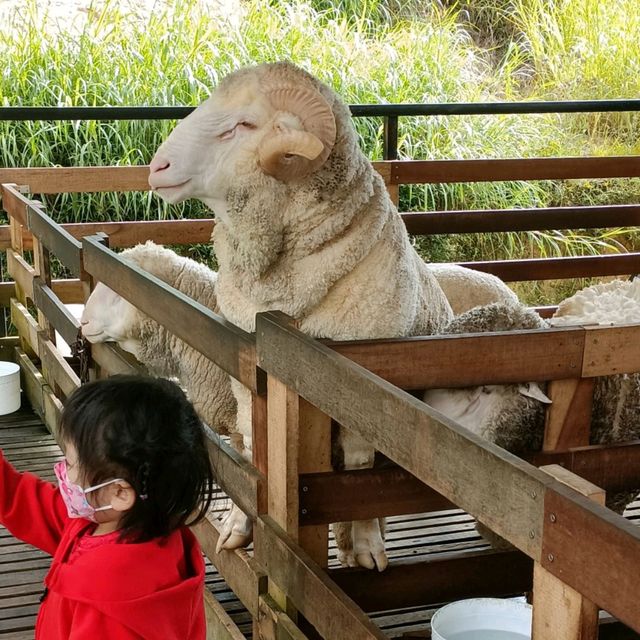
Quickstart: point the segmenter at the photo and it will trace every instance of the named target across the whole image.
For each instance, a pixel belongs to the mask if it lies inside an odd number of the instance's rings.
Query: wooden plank
[[[0,184],[13,183],[28,185],[31,193],[43,194],[54,193],[120,191],[149,190],[148,180],[149,170],[148,166],[119,166],[117,167],[96,167],[6,168],[0,169]]]
[[[24,227],[27,226],[26,206],[30,203],[30,199],[21,193],[15,184],[7,184],[1,183],[2,204],[3,208],[11,219],[12,217],[15,222]]]
[[[391,161],[390,182],[396,184],[413,184],[520,180],[558,180],[592,178],[635,177],[640,176],[640,156],[612,156],[610,157],[569,157],[557,158],[445,160],[405,161]]]
[[[496,275],[505,282],[559,279],[586,277],[632,275],[640,272],[640,253],[627,253],[597,256],[563,257],[558,258],[467,262],[458,263],[462,266]]]
[[[94,235],[99,232],[107,233],[110,239],[109,246],[114,247],[129,247],[151,240],[159,244],[182,244],[209,243],[216,220],[212,218],[204,219],[187,219],[181,220],[101,222],[85,223],[64,223],[59,225],[74,238],[79,240],[86,236]],[[0,226],[0,250],[10,247],[10,231],[8,226]],[[30,232],[24,231],[24,248],[28,250],[32,248],[32,236]]]
[[[33,300],[38,309],[43,312],[49,322],[60,334],[65,342],[70,345],[77,340],[80,328],[80,323],[74,316],[65,306],[48,286],[39,278],[35,278],[33,282]]]
[[[65,304],[84,304],[85,300],[83,295],[83,291],[81,281],[77,279],[54,279],[52,282],[52,289],[54,294]]]
[[[484,524],[534,559],[540,555],[543,496],[548,478],[526,463],[432,410],[429,406],[287,325],[286,317],[276,311],[257,315],[258,365],[281,380],[344,427],[353,430],[386,456],[441,493],[461,508],[475,516],[481,515]]]
[[[534,574],[532,640],[546,640],[551,636],[563,638],[565,640],[598,640],[598,607],[542,567],[539,563],[535,563]],[[566,470],[561,467],[550,465],[542,468],[546,473],[599,504],[604,506],[605,494],[603,490]]]
[[[258,625],[259,640],[305,640],[308,638],[283,611],[269,594],[264,594],[260,596],[260,612]]]
[[[581,375],[586,376],[597,376],[624,373],[631,373],[640,371],[640,344],[638,340],[640,333],[640,325],[629,325],[627,326],[603,327],[590,326],[586,328],[584,360]]]
[[[205,613],[207,632],[207,640],[245,640],[245,636],[241,632],[222,606],[208,589],[204,589],[204,599]]]
[[[260,557],[268,575],[287,595],[295,606],[324,638],[334,638],[347,637],[351,640],[377,639],[382,640],[387,638],[366,616],[313,561],[305,551],[298,545],[268,516],[263,516],[257,519],[254,529],[256,555]]]
[[[23,297],[33,299],[33,278],[37,275],[33,267],[26,262],[18,253],[10,249],[7,252],[7,272],[13,277],[21,295],[17,296],[24,305],[25,303]]]
[[[331,471],[332,425],[330,417],[320,411],[315,407],[299,397],[299,434],[298,473],[327,472]],[[322,523],[318,525],[301,527],[298,532],[298,541],[301,546],[320,567],[324,568],[328,567],[328,548],[329,530],[328,523]],[[299,476],[296,480],[296,489],[301,495],[305,493],[304,486],[300,487]],[[299,518],[304,516],[304,507],[299,506]],[[299,498],[295,506],[299,505]]]
[[[46,384],[42,387],[43,397],[43,407],[44,411],[43,420],[49,432],[53,435],[57,442],[60,442],[58,432],[62,410],[62,403],[57,397],[50,386]]]
[[[640,589],[640,575],[634,569],[640,562],[640,531],[637,526],[614,513],[577,494],[573,490],[560,486],[554,491],[547,491],[545,498],[544,531],[541,565],[549,572],[593,602],[635,630],[640,632],[640,609],[637,605],[636,595]]]
[[[113,343],[97,343],[90,346],[92,360],[100,366],[106,376],[118,374],[148,374],[146,368],[142,365],[130,354],[125,352]]]
[[[468,598],[483,597],[504,597],[518,595],[531,589],[533,581],[533,561],[524,554],[514,551],[475,551],[462,554],[449,554],[418,561],[411,559],[391,562],[384,572],[342,568],[329,570],[329,577],[366,612],[391,610],[422,606]]]
[[[266,478],[258,471],[242,456],[210,429],[206,427],[207,444],[217,482],[224,491],[245,514],[254,519],[258,513],[258,505],[266,488]]]
[[[587,446],[589,442],[593,395],[595,379],[585,379],[575,378],[573,379],[551,381],[548,386],[547,394],[552,401],[546,412],[545,428],[543,444],[543,451],[565,450],[574,447]]]
[[[388,465],[384,467],[365,470],[301,474],[300,479],[300,510],[299,521],[301,526],[344,521],[351,519],[360,520],[375,517],[429,512],[449,509],[454,506],[450,501],[405,470],[395,465]],[[610,445],[595,445],[571,449],[567,451],[528,454],[523,458],[535,466],[554,464],[559,465],[611,492],[630,490],[638,488],[638,470],[640,466],[640,440],[633,443]]]
[[[16,349],[16,360],[21,368],[21,386],[23,391],[26,395],[33,410],[37,414],[43,419],[45,411],[43,393],[43,387],[47,385],[42,375],[24,352],[20,349]]]
[[[259,595],[267,590],[267,577],[254,559],[243,549],[231,551],[223,551],[217,555],[215,550],[219,535],[219,532],[214,522],[207,518],[192,527],[206,555],[225,580],[234,593],[253,617],[257,618],[259,614]]]
[[[39,356],[38,324],[28,311],[26,307],[16,300],[12,300],[11,305],[11,320],[18,331],[23,351],[29,355]]]
[[[518,209],[480,210],[462,210],[402,213],[402,218],[409,234],[422,235],[469,233],[510,232],[536,230],[556,230],[582,228],[599,228],[631,226],[640,226],[640,205],[632,204],[619,205],[562,207]]]
[[[48,216],[41,205],[33,202],[27,206],[27,226],[46,248],[50,250],[63,264],[67,268],[76,276],[80,275],[82,266],[81,253],[81,243]]]
[[[327,346],[395,385],[405,389],[422,389],[432,387],[461,387],[479,384],[498,384],[528,381],[543,381],[574,376],[580,371],[584,346],[584,335],[581,328],[571,328],[521,331],[443,336],[435,336],[355,342],[328,342]]]
[[[268,513],[273,520],[297,542],[298,536],[298,480],[299,410],[298,395],[273,376],[268,376],[267,385],[268,463]],[[284,607],[283,603],[279,602],[280,606]]]
[[[218,365],[253,391],[258,391],[261,386],[255,362],[255,338],[157,278],[130,264],[107,248],[100,245],[95,238],[83,238],[84,264],[86,271],[119,294]]]
[[[59,387],[63,395],[67,398],[80,384],[80,380],[71,367],[56,348],[56,347],[46,336],[43,332],[40,332],[38,337],[39,341],[39,353],[43,370],[46,380],[50,387],[54,388]]]

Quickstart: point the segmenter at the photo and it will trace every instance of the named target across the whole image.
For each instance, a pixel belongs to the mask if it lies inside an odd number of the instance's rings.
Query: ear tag
[[[542,391],[538,383],[531,382],[518,385],[518,390],[521,394],[525,396],[539,401],[545,404],[551,404],[552,400]]]

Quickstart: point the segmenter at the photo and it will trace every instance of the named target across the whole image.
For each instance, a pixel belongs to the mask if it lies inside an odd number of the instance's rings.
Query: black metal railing
[[[628,112],[640,111],[640,99],[552,101],[467,103],[352,105],[350,107],[353,117],[382,117],[384,121],[384,141],[383,156],[384,160],[393,160],[398,158],[398,121],[400,117],[468,115],[491,115],[565,113]],[[180,119],[186,117],[196,107],[174,106],[137,106],[135,107],[0,107],[0,121],[107,120],[147,120]]]

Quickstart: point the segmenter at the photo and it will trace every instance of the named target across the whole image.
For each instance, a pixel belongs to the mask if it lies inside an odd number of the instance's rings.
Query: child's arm
[[[0,522],[16,537],[52,555],[55,553],[68,518],[65,506],[59,491],[53,484],[44,481],[29,472],[19,473],[4,457],[0,450]]]

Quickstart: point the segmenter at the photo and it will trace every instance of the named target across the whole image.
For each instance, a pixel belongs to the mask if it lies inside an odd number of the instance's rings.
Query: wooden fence
[[[211,519],[195,527],[204,550],[253,617],[255,638],[386,638],[365,613],[383,607],[417,606],[475,595],[506,595],[533,589],[534,640],[597,638],[599,607],[639,632],[640,530],[602,506],[604,491],[638,487],[640,444],[589,447],[589,419],[594,377],[640,370],[640,327],[580,327],[505,333],[337,343],[316,341],[298,332],[289,319],[276,311],[258,315],[256,334],[251,336],[119,256],[110,247],[130,246],[146,238],[174,244],[200,242],[209,237],[213,221],[57,225],[40,204],[15,185],[29,185],[29,193],[146,189],[146,168],[113,168],[0,170],[3,206],[11,222],[0,233],[13,283],[1,285],[0,304],[9,306],[21,342],[16,357],[23,369],[24,387],[33,406],[54,433],[63,399],[81,383],[77,371],[55,346],[54,329],[72,344],[80,328],[63,303],[85,300],[96,280],[103,282],[229,373],[251,391],[253,399],[254,465],[244,460],[219,437],[210,436],[220,487],[254,520],[254,551],[214,552],[219,533]],[[384,573],[327,568],[329,522],[438,509],[453,504],[469,512],[511,543],[515,551],[468,554],[391,565]],[[407,389],[546,380],[554,403],[547,417],[544,450],[521,459],[477,437],[408,394]],[[389,162],[376,165],[393,193],[398,184],[444,181],[640,176],[639,158],[581,158],[575,159],[444,162]],[[620,206],[521,211],[404,214],[409,229],[423,233],[472,232],[635,224],[640,207]],[[480,263],[470,265],[513,280],[636,273],[640,254],[604,257]],[[366,471],[331,472],[330,445],[332,420],[360,435],[395,464]],[[92,347],[91,376],[138,370],[138,364],[112,344]],[[207,606],[212,638],[241,638],[221,607],[209,598]],[[51,277],[50,256],[54,254],[76,278],[55,282]]]

